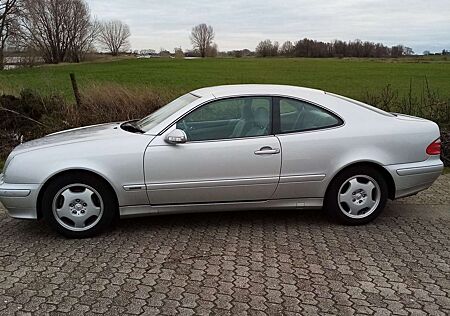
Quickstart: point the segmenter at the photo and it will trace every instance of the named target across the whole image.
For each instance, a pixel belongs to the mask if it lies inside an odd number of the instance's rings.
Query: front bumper
[[[3,181],[3,174],[0,174],[0,201],[7,210],[9,215],[14,218],[27,219],[37,219],[37,209],[36,209],[39,184],[8,184]]]
[[[391,165],[385,166],[392,176],[394,180],[396,189],[395,196],[396,199],[416,194],[417,193],[430,187],[433,183],[442,173],[444,165],[438,156],[433,156],[428,159],[421,162],[402,164]]]

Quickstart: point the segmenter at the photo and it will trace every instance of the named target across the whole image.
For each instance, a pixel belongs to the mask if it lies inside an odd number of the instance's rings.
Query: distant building
[[[157,51],[153,49],[142,49],[144,50],[140,50],[138,54],[138,58],[144,58],[159,57],[159,54],[155,52]]]

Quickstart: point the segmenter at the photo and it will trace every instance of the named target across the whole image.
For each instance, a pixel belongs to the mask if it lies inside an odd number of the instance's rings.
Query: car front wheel
[[[73,174],[60,177],[51,182],[45,190],[42,201],[42,207],[44,220],[54,229],[61,234],[70,238],[81,238],[94,236],[99,233],[111,224],[117,212],[117,203],[113,192],[105,182],[92,175],[86,174]]]
[[[386,181],[383,177],[376,169],[371,167],[358,166],[348,168],[336,176],[331,183],[325,199],[325,207],[332,217],[344,224],[355,225],[365,224],[375,219],[381,213],[385,206],[387,201],[388,193]]]

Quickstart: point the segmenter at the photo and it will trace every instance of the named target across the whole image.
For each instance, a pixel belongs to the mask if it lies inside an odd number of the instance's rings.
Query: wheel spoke
[[[70,208],[69,207],[70,201],[66,199],[65,199],[63,204],[61,207],[56,209],[57,213],[60,218],[65,217],[66,217],[70,218],[71,214]]]
[[[350,194],[359,188],[359,183],[356,178],[353,179],[348,182],[349,184],[349,188],[348,186],[347,192],[350,192]]]
[[[365,191],[369,199],[373,201],[373,195],[372,193],[374,188],[376,188],[374,184],[370,181],[369,182],[365,184],[361,184],[362,189]]]
[[[89,202],[86,208],[86,215],[87,217],[94,216],[99,216],[100,212],[101,212],[101,208],[96,206],[91,202],[90,204]]]
[[[353,179],[348,182],[348,186],[345,192],[341,193],[343,192],[340,193],[339,198],[340,202],[345,202],[350,208],[352,201],[352,192],[354,192],[355,191],[357,186],[358,186],[358,183],[356,179]]]
[[[348,191],[344,193],[339,195],[340,199],[339,198],[340,202],[344,202],[348,204],[350,207],[350,205],[352,202],[352,194],[350,190],[348,190]]]
[[[376,203],[376,201],[374,201],[374,200],[370,198],[370,199],[368,198],[364,204],[364,207],[371,209]]]
[[[83,228],[85,227],[85,223],[86,217],[75,216],[71,216],[70,219],[73,221],[75,229],[76,228]]]
[[[353,215],[358,215],[360,211],[365,207],[361,205],[356,205],[352,203],[353,204],[349,205],[350,211],[349,213]]]
[[[69,189],[65,190],[61,195],[64,196],[65,200],[69,200],[69,201],[78,199],[86,201],[91,201],[91,196],[93,195],[93,191],[87,188],[84,188],[84,190],[80,192],[73,191]]]

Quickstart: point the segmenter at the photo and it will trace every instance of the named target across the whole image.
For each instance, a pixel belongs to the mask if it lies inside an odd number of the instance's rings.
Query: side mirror
[[[179,129],[175,129],[168,134],[167,135],[165,139],[166,142],[170,144],[177,144],[186,143],[187,141],[187,136],[185,132],[183,130]]]

